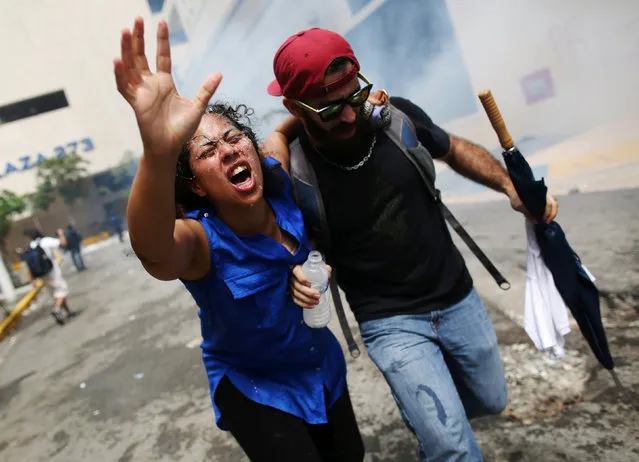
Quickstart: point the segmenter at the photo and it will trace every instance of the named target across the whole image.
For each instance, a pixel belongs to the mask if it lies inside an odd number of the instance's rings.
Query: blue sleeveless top
[[[222,416],[215,402],[215,392],[221,379],[226,375],[245,396],[255,402],[281,410],[301,418],[310,424],[327,423],[326,411],[338,399],[345,387],[346,366],[342,350],[337,340],[328,328],[311,329],[303,321],[302,307],[295,305],[288,291],[292,267],[305,261],[310,251],[310,245],[300,211],[294,202],[291,181],[279,162],[269,156],[263,164],[263,168],[276,169],[285,184],[283,196],[266,198],[274,211],[277,224],[297,240],[298,246],[294,254],[266,235],[238,236],[208,208],[187,213],[187,217],[199,221],[207,232],[211,258],[211,271],[200,281],[182,281],[194,298],[199,308],[203,341],[201,346],[218,427],[226,431]]]

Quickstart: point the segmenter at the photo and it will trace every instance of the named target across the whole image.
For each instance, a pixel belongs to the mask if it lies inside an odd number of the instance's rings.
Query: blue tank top
[[[218,427],[225,430],[222,416],[215,402],[215,392],[221,379],[226,375],[245,396],[255,402],[276,408],[301,418],[310,424],[327,423],[326,411],[338,399],[345,387],[346,366],[342,350],[337,340],[328,328],[311,329],[303,321],[302,308],[294,304],[288,290],[292,267],[305,261],[311,249],[301,213],[293,199],[292,185],[288,176],[275,159],[267,157],[262,168],[275,169],[283,182],[283,195],[266,198],[275,213],[277,225],[297,240],[298,246],[294,254],[266,235],[238,236],[208,208],[187,213],[187,218],[199,220],[207,234],[210,248],[211,271],[200,281],[182,281],[194,298],[199,308],[203,341],[201,346]]]

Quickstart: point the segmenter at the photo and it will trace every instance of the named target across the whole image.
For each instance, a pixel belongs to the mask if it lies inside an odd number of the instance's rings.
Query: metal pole
[[[8,269],[5,263],[4,258],[0,257],[0,289],[2,293],[2,297],[5,303],[13,303],[16,299],[16,293],[15,288]]]

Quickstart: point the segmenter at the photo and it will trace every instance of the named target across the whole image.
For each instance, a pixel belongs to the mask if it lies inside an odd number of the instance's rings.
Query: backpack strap
[[[299,138],[297,138],[289,146],[290,158],[290,169],[293,186],[293,193],[297,204],[304,212],[305,225],[319,240],[320,248],[325,251],[331,246],[331,238],[322,197],[314,170],[303,151]],[[354,338],[346,317],[342,299],[339,289],[335,269],[329,281],[329,285],[335,310],[350,353],[353,358],[359,357],[360,350]]]
[[[355,359],[360,356],[360,350],[355,339],[354,338],[346,317],[342,298],[340,293],[335,270],[334,268],[331,279],[329,281],[329,285],[336,313],[351,356]]]
[[[499,287],[506,291],[510,288],[510,284],[454,216],[450,210],[441,200],[441,194],[434,184],[436,176],[433,159],[430,153],[418,140],[415,126],[411,119],[400,110],[391,105],[391,124],[385,129],[386,133],[418,171],[429,194],[439,205],[442,215],[451,227],[456,232],[495,280]]]
[[[411,119],[400,110],[391,104],[391,118],[390,123],[385,130],[386,134],[406,156],[409,160],[419,172],[430,195],[434,200],[439,201],[440,193],[435,187],[436,172],[432,156],[426,147],[421,144],[418,138],[415,126]]]
[[[289,144],[289,158],[294,198],[301,210],[305,211],[304,216],[305,223],[312,233],[314,237],[318,239],[323,249],[328,249],[331,244],[331,239],[323,201],[315,171],[306,156],[301,145],[299,138],[296,138],[293,142]]]

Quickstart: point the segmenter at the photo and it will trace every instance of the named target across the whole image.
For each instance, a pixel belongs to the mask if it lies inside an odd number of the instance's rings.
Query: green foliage
[[[82,181],[87,172],[85,165],[88,163],[83,157],[74,152],[64,156],[45,160],[37,166],[37,172],[38,188],[36,192],[38,208],[45,210],[49,207],[55,198],[55,193],[50,201],[52,192],[57,192],[62,198],[66,204],[71,205],[76,200],[81,197],[85,197],[88,193]]]
[[[26,208],[26,200],[21,196],[19,196],[12,192],[7,190],[2,190],[0,193],[0,242],[4,243],[4,242],[11,229],[13,216],[22,213]]]
[[[35,192],[27,197],[27,199],[30,204],[31,211],[35,213],[39,210],[47,211],[56,199],[57,192],[50,179],[47,178],[38,182]]]

